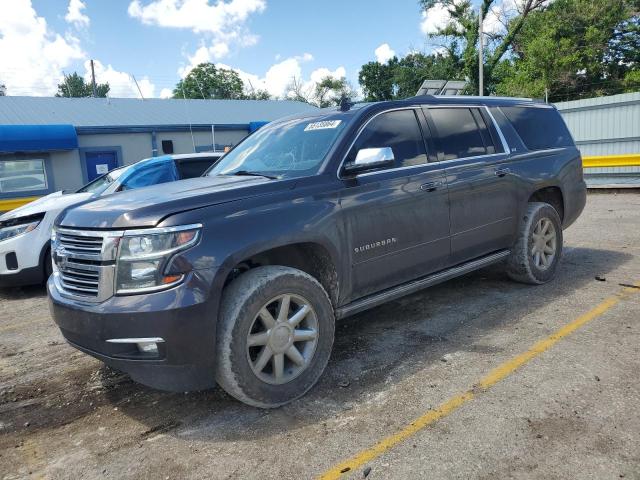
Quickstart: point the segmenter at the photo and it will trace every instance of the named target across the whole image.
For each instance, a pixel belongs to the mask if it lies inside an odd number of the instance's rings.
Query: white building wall
[[[563,117],[573,136],[575,141],[583,156],[602,156],[622,154],[640,154],[640,92],[635,92],[611,96],[557,103],[556,106]],[[626,173],[640,173],[640,167],[609,167],[605,168],[589,168],[589,174]]]

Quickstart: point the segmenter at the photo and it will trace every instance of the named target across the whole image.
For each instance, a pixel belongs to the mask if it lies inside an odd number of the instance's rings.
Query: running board
[[[442,271],[417,280],[412,281],[376,294],[371,295],[341,307],[336,310],[336,317],[340,319],[377,306],[434,285],[501,261],[510,254],[510,250],[503,250],[477,259]]]

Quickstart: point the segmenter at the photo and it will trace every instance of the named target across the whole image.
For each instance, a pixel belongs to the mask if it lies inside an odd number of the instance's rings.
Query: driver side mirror
[[[395,163],[395,158],[391,147],[382,147],[378,148],[365,148],[359,150],[354,161],[345,165],[343,170],[348,173],[357,173],[363,171],[384,167],[392,167]]]

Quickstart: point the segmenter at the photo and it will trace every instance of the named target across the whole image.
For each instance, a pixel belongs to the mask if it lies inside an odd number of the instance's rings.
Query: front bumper
[[[0,242],[0,287],[14,287],[41,283],[45,280],[44,275],[44,267],[42,262],[44,254],[45,248],[48,244],[48,237],[42,238],[39,227],[31,232],[12,238]],[[15,255],[15,259],[17,264],[17,268],[9,268],[7,255]]]
[[[217,318],[218,298],[211,295],[211,272],[200,271],[190,274],[183,284],[169,290],[143,295],[115,296],[99,304],[91,304],[64,297],[58,291],[52,279],[47,282],[51,314],[66,340],[73,346],[115,368],[129,374],[133,380],[151,387],[171,391],[201,390],[214,386],[215,330]],[[106,342],[111,339],[160,337],[165,341],[159,345],[157,356],[138,352],[134,344],[122,344]]]
[[[0,273],[0,287],[4,288],[25,286],[28,285],[33,285],[42,284],[45,279],[44,270],[44,266],[38,266],[34,267],[24,268],[14,273],[10,271]]]

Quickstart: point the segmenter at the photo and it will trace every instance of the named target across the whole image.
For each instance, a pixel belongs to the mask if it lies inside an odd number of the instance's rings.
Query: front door
[[[517,227],[517,205],[515,180],[509,169],[508,155],[504,150],[492,120],[482,107],[431,107],[427,111],[438,137],[439,157],[445,167],[450,202],[451,246],[452,264],[458,264],[501,249],[507,248],[512,244]]]
[[[117,155],[115,151],[110,151],[107,150],[103,151],[99,151],[85,152],[85,163],[88,180],[88,182],[94,181],[94,179],[107,173],[118,166],[117,159]]]
[[[421,130],[427,129],[426,123],[420,122],[413,108],[382,113],[372,119],[360,133],[344,162],[352,162],[360,149],[390,147],[394,154],[395,166],[360,174],[353,178],[344,178],[345,187],[341,196],[341,201],[351,260],[351,292],[350,301],[419,277],[443,268],[448,264],[450,251],[449,226],[449,208],[444,168],[428,161],[427,152]]]

